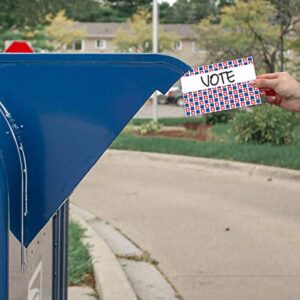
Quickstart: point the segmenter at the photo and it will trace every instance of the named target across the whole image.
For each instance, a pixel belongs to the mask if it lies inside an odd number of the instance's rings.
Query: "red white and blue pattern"
[[[261,104],[261,98],[259,89],[249,85],[248,81],[244,82],[221,86],[198,90],[193,92],[183,93],[185,115],[188,116],[203,115],[203,114],[250,106],[258,105]],[[200,67],[194,68],[183,76],[191,76],[209,72],[212,71],[224,70],[230,68],[239,67],[240,65],[253,64],[252,56],[247,58],[244,58]]]
[[[192,116],[221,111],[243,107],[251,106],[261,104],[261,99],[259,89],[249,86],[248,82],[242,82],[244,83],[235,84],[198,91],[192,93],[188,93],[183,95],[184,99],[184,103],[185,111],[186,116]]]
[[[253,64],[253,57],[251,56],[249,57],[241,58],[233,60],[230,60],[214,64],[206,65],[198,67],[193,68],[184,75],[184,77],[187,77],[196,75],[203,74],[215,71],[224,70],[228,69],[242,66],[246,65]]]

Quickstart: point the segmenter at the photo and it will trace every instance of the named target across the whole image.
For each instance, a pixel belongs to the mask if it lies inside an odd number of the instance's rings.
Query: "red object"
[[[261,88],[260,91],[264,91],[266,96],[275,96],[276,94],[276,92],[272,89],[265,88]]]
[[[4,52],[7,53],[33,53],[34,51],[34,50],[30,45],[28,42],[24,41],[12,41],[8,47],[6,48]]]

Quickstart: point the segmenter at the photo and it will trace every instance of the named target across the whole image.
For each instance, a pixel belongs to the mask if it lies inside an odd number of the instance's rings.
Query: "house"
[[[126,29],[126,23],[78,23],[78,28],[83,29],[86,35],[82,40],[74,41],[66,50],[71,52],[96,53],[116,53],[116,45],[113,43],[116,36],[116,33],[119,28]],[[172,51],[166,51],[165,53],[176,57],[193,66],[202,64],[205,60],[205,51],[197,50],[196,41],[194,34],[193,25],[185,24],[163,24],[164,29],[168,32],[174,33],[181,38],[174,43]]]

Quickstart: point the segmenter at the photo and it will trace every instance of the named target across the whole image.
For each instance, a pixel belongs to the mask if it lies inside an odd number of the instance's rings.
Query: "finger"
[[[275,95],[275,100],[274,104],[280,106],[281,105],[282,97],[278,95]]]
[[[278,78],[278,73],[267,73],[263,74],[257,75],[257,79],[274,79]]]
[[[275,96],[268,96],[267,98],[267,102],[271,104],[275,104]]]
[[[271,96],[275,96],[276,94],[276,92],[272,89],[270,89],[260,88],[260,92],[262,96],[266,96],[264,95]]]
[[[264,79],[257,79],[253,81],[253,85],[258,88],[272,89],[274,90],[278,84],[278,79],[266,79],[262,78]]]
[[[274,105],[278,106],[282,106],[282,97],[278,95],[274,96],[268,96],[267,98],[267,102]]]

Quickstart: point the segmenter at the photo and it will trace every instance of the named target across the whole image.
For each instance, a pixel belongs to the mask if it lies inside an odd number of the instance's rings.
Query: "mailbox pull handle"
[[[21,272],[25,272],[26,260],[25,253],[24,232],[25,228],[24,223],[25,218],[28,214],[28,182],[27,163],[24,148],[20,138],[16,132],[19,128],[9,112],[0,100],[0,113],[5,120],[9,129],[9,133],[10,133],[16,146],[17,152],[19,159],[21,175]]]

